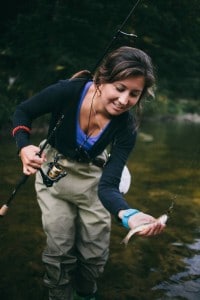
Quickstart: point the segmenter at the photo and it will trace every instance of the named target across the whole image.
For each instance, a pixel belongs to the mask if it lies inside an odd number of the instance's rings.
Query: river
[[[150,122],[142,125],[136,146],[129,160],[128,165],[132,175],[132,183],[126,198],[130,205],[156,217],[164,213],[173,201],[174,208],[163,234],[155,237],[145,238],[134,236],[126,247],[120,243],[127,231],[121,227],[113,219],[110,252],[110,257],[103,276],[99,281],[99,292],[102,300],[168,300],[176,299],[199,300],[200,296],[200,178],[200,124],[173,122]],[[43,286],[42,279],[44,271],[41,261],[41,253],[46,241],[41,227],[40,212],[36,202],[33,181],[31,177],[26,184],[21,188],[11,206],[7,215],[0,219],[0,300],[47,300],[47,292]],[[0,205],[4,203],[10,195],[20,177],[21,171],[21,165],[15,149],[15,142],[8,136],[0,138],[0,163],[1,169],[0,192]]]

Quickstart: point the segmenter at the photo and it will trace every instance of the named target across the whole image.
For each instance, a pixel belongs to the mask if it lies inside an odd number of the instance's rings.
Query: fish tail
[[[129,239],[125,238],[119,243],[121,244],[125,244],[123,245],[127,246]]]

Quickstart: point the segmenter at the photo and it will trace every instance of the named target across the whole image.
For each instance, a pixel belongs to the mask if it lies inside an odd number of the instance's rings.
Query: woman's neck
[[[105,126],[109,123],[110,119],[106,113],[104,108],[102,104],[100,91],[98,90],[94,84],[93,83],[90,87],[83,100],[80,112],[79,120],[81,129],[88,135],[93,136],[97,135],[98,134],[103,130]]]

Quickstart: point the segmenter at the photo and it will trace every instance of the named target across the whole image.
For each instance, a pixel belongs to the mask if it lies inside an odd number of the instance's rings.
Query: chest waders
[[[50,187],[45,186],[39,172],[37,173],[35,186],[37,194],[37,198],[42,214],[42,222],[44,231],[46,235],[47,245],[42,255],[42,259],[46,269],[46,274],[44,280],[45,285],[49,288],[49,299],[69,300],[73,299],[73,290],[82,295],[91,295],[95,293],[97,289],[96,284],[97,279],[103,271],[108,258],[110,238],[111,223],[110,214],[102,204],[97,195],[98,185],[103,169],[91,163],[85,163],[69,160],[64,157],[60,156],[59,163],[67,175]],[[58,154],[57,150],[47,145],[45,152],[47,161],[43,166],[44,173],[48,165]],[[105,160],[107,156],[106,151],[99,156],[100,159]],[[57,298],[57,295],[63,295],[62,298]]]

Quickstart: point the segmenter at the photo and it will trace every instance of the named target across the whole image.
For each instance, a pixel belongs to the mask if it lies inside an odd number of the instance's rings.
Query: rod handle
[[[1,207],[0,212],[0,217],[2,217],[7,214],[8,208],[9,207],[5,204]]]

